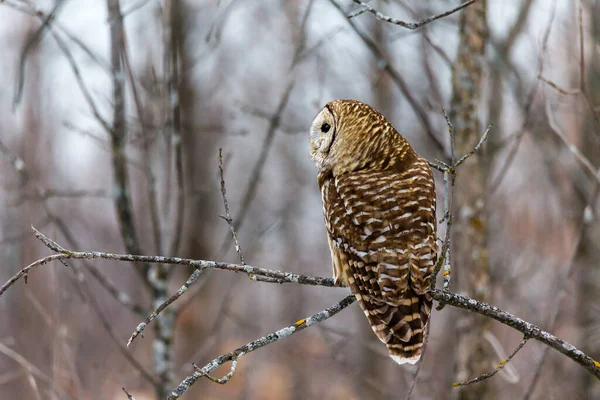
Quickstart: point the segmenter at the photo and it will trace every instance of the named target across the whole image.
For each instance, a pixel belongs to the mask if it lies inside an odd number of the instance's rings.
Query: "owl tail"
[[[432,306],[432,299],[429,294],[419,295],[409,288],[404,296],[393,304],[378,300],[361,297],[359,303],[367,317],[373,330],[380,340],[387,345],[390,357],[398,364],[415,364],[421,356],[425,332]]]

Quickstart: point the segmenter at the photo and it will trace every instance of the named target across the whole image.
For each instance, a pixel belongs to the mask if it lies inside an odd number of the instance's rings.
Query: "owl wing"
[[[437,247],[435,231],[435,192],[431,171],[425,160],[412,164],[411,169],[401,172],[378,171],[347,174],[328,181],[322,188],[325,217],[334,267],[334,277],[347,283],[357,298],[377,336],[387,345],[392,355],[396,354],[398,362],[417,362],[423,338],[423,330],[428,320],[432,301],[427,293],[437,256]]]

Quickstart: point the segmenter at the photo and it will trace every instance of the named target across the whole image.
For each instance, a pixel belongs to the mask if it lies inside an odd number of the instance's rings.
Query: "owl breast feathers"
[[[432,172],[426,160],[417,155],[409,144],[381,114],[366,104],[349,100],[337,100],[327,104],[314,120],[311,129],[311,155],[318,168],[318,183],[321,190],[324,214],[332,258],[334,279],[349,286],[359,303],[377,337],[386,345],[393,360],[400,364],[417,362],[421,355],[425,331],[431,310],[432,300],[428,293],[437,256],[435,200],[435,188]]]

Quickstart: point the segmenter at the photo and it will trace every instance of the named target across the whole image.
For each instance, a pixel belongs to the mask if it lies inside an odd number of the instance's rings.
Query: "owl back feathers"
[[[320,177],[326,223],[334,266],[334,279],[347,283],[355,295],[373,330],[380,340],[385,343],[393,360],[400,364],[417,362],[421,354],[425,330],[433,303],[428,293],[432,273],[437,257],[437,248],[435,230],[435,195],[430,168],[423,159],[417,159],[412,167],[402,173],[391,171],[363,171],[338,177]]]

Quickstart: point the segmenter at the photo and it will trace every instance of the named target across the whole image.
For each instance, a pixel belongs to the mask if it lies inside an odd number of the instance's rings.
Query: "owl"
[[[375,334],[387,347],[391,358],[399,364],[414,364],[420,359],[425,331],[431,311],[432,301],[429,291],[438,252],[436,237],[435,187],[432,172],[428,162],[417,154],[406,140],[383,115],[367,104],[351,100],[336,100],[327,104],[314,119],[310,131],[310,154],[318,169],[318,185],[321,191],[324,215],[335,282],[350,287]]]

